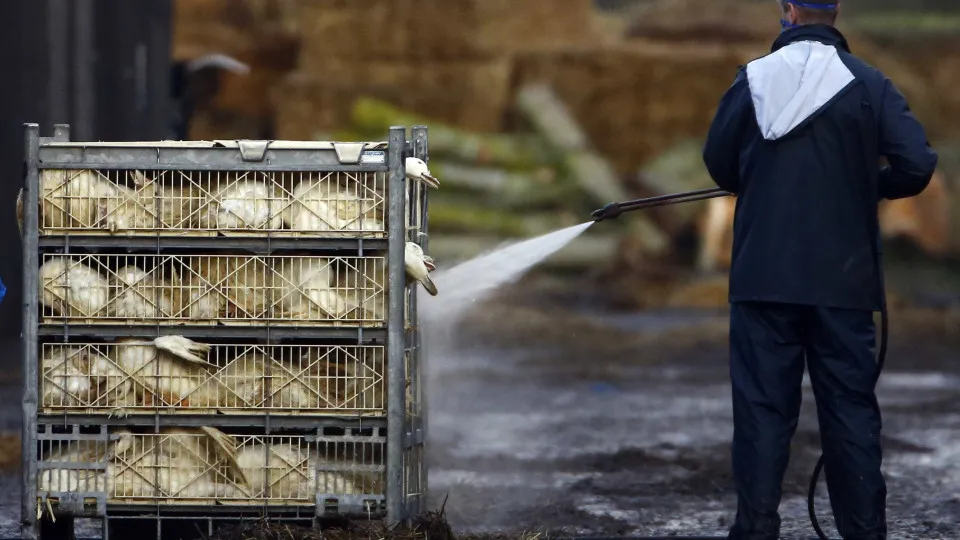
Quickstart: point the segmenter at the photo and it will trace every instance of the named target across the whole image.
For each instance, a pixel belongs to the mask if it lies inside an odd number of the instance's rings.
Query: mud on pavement
[[[429,480],[433,509],[447,496],[446,513],[458,533],[503,532],[518,538],[523,532],[549,530],[588,535],[724,535],[735,510],[729,463],[729,441],[732,429],[727,379],[726,320],[724,312],[655,312],[616,314],[589,309],[572,298],[552,299],[511,289],[473,312],[456,327],[429,344]],[[892,335],[888,364],[879,389],[884,418],[885,470],[887,476],[890,539],[960,539],[960,409],[960,345],[955,322],[940,312],[891,313]],[[803,411],[784,488],[783,533],[788,539],[813,536],[806,515],[805,493],[808,479],[819,452],[812,393],[807,385]],[[19,516],[19,473],[13,465],[0,478],[0,537],[16,535]],[[19,428],[19,389],[8,384],[0,397],[0,431],[11,435],[8,446],[14,452]],[[833,531],[825,489],[821,486],[818,508],[826,530]]]
[[[729,440],[733,431],[727,377],[726,315],[722,312],[624,314],[573,313],[558,306],[517,302],[506,305],[500,299],[475,312],[456,329],[457,340],[432,344],[430,351],[430,491],[435,505],[446,496],[451,522],[459,531],[483,532],[562,528],[567,533],[598,535],[724,535],[736,511],[729,465]],[[942,314],[903,312],[894,322],[887,367],[878,389],[884,416],[884,442],[890,538],[960,539],[960,395],[960,345],[944,331]],[[803,414],[793,445],[781,508],[784,538],[813,537],[806,510],[806,488],[820,450],[812,391],[805,380]],[[822,479],[817,506],[824,530],[835,531]]]

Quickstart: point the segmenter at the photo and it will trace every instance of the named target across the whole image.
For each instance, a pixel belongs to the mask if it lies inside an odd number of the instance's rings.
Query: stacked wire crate
[[[424,465],[424,406],[419,367],[421,352],[415,287],[405,284],[404,253],[407,241],[425,245],[427,200],[423,183],[405,180],[405,158],[427,158],[427,128],[392,128],[385,143],[249,141],[106,143],[70,142],[68,125],[56,125],[53,137],[40,137],[37,124],[25,125],[25,184],[17,203],[24,248],[23,364],[25,377],[23,408],[23,538],[37,538],[41,521],[68,516],[102,518],[104,523],[131,515],[156,517],[158,534],[165,517],[255,515],[317,519],[333,515],[401,521],[423,510],[426,481]]]

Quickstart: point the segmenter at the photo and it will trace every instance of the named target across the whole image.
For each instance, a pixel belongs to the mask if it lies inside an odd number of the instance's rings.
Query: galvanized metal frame
[[[404,303],[405,285],[404,254],[406,231],[404,207],[406,186],[404,153],[391,152],[388,157],[389,175],[389,186],[388,283],[389,287],[388,302],[387,346],[388,380],[387,420],[388,424],[387,443],[387,520],[393,524],[403,519],[403,430],[405,414],[404,323]],[[406,148],[406,129],[391,127],[388,146],[394,148]]]
[[[39,369],[38,346],[38,328],[39,306],[38,285],[39,252],[37,248],[38,235],[39,183],[39,172],[38,168],[40,141],[39,124],[26,124],[25,129],[25,159],[23,207],[23,288],[25,292],[23,300],[22,336],[23,408],[22,431],[22,473],[21,538],[33,540],[39,537],[39,522],[35,517],[34,504],[36,499],[37,473],[37,418]]]
[[[417,515],[426,510],[427,478],[425,463],[427,409],[424,365],[426,354],[422,337],[423,328],[418,311],[419,288],[415,288],[408,292],[408,316],[417,325],[406,333],[408,346],[412,351],[414,373],[410,374],[419,399],[418,408],[419,416],[411,419],[405,424],[405,436],[407,441],[408,461],[405,467],[405,471],[416,470],[421,474],[417,484],[417,493],[412,493],[408,488],[405,498],[407,515]],[[428,224],[428,199],[426,190],[421,190],[419,194],[421,211],[420,228],[409,240],[419,243],[425,252],[428,252],[429,229]],[[428,128],[424,126],[413,126],[411,134],[413,156],[428,162]],[[416,462],[408,462],[412,460],[416,455]],[[412,451],[420,448],[420,453]]]
[[[416,289],[408,290],[405,283],[404,255],[407,238],[405,212],[405,158],[413,154],[427,160],[426,127],[415,125],[411,144],[404,127],[390,127],[387,145],[370,143],[370,148],[386,156],[383,163],[341,163],[336,149],[309,149],[252,141],[229,147],[174,147],[167,143],[69,143],[69,125],[56,125],[53,137],[40,137],[39,124],[24,124],[25,158],[23,208],[23,285],[26,292],[23,305],[22,360],[24,377],[22,453],[23,457],[21,537],[32,539],[39,537],[39,522],[36,518],[38,425],[141,426],[180,426],[257,427],[269,434],[271,429],[290,428],[342,427],[347,428],[386,427],[386,518],[389,523],[402,522],[424,508],[422,495],[409,500],[404,490],[404,452],[412,446],[423,447],[425,423],[408,423],[405,384],[412,374],[406,373],[405,350],[415,347],[418,366],[422,357],[416,310]],[[64,341],[85,336],[103,337],[174,335],[193,337],[249,338],[270,341],[291,338],[347,341],[358,344],[387,343],[387,413],[385,418],[276,417],[268,415],[182,415],[140,414],[122,419],[93,415],[38,415],[39,337],[62,337]],[[82,325],[68,324],[39,325],[38,270],[40,252],[53,249],[69,253],[71,248],[123,248],[157,249],[186,248],[217,251],[239,249],[258,255],[286,249],[356,252],[360,257],[371,252],[386,252],[388,263],[387,329],[299,327],[294,324],[271,324],[258,327]],[[313,238],[271,238],[268,232],[259,237],[126,237],[58,235],[39,235],[39,170],[56,168],[103,169],[261,171],[388,172],[388,234],[387,239]],[[235,509],[246,514],[254,508],[283,513],[281,508],[243,505]],[[422,231],[426,232],[426,189],[422,193]],[[414,303],[408,314],[404,308],[408,293]],[[409,238],[426,247],[426,237]],[[229,507],[218,507],[217,514],[230,512]],[[405,330],[405,321],[413,325],[412,333]],[[111,517],[103,512],[104,525]],[[324,509],[316,507],[317,518]],[[421,492],[426,485],[424,472]]]

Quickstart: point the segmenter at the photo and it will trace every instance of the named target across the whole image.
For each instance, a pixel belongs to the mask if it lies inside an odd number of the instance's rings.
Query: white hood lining
[[[816,42],[800,41],[784,47],[771,54],[753,61],[747,65],[747,78],[759,128],[765,139],[776,140],[786,135],[819,110],[845,88],[854,81],[854,76],[841,60],[835,47]]]

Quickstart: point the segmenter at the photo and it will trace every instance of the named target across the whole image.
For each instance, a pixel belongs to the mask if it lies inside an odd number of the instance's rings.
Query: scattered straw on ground
[[[558,535],[544,532],[514,534],[509,536],[496,534],[484,535],[455,535],[446,518],[443,507],[438,511],[428,512],[415,519],[408,525],[388,527],[370,522],[352,525],[348,527],[324,530],[263,521],[242,524],[222,529],[208,540],[395,540],[548,540]]]

